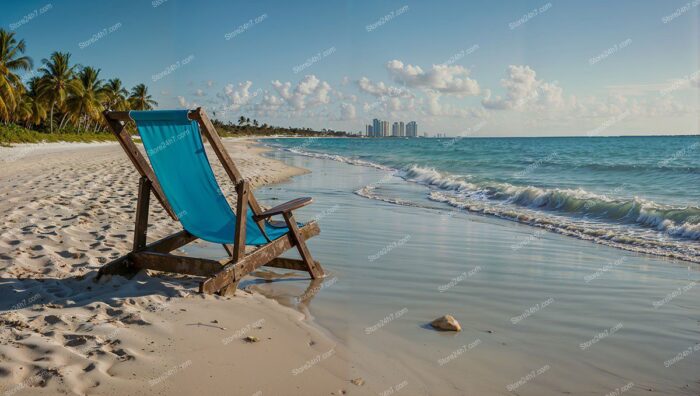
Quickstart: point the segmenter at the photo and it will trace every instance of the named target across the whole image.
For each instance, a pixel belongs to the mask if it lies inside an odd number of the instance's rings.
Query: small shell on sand
[[[459,323],[453,316],[449,315],[444,315],[434,320],[430,323],[432,327],[438,330],[445,331],[461,331],[461,327]]]

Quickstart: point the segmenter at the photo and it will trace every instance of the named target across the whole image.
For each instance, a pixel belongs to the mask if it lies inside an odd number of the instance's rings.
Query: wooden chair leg
[[[222,296],[228,296],[232,297],[234,296],[240,282],[240,278],[239,280],[234,281],[226,286],[224,286],[218,293]]]
[[[133,251],[141,250],[147,245],[147,231],[149,211],[149,204],[151,187],[151,183],[147,176],[142,176],[139,180],[135,225],[133,241]],[[139,271],[133,267],[129,253],[111,262],[100,268],[95,280],[99,280],[104,275],[112,275],[116,274],[126,276],[132,275]]]
[[[291,235],[302,259],[306,265],[306,269],[309,273],[312,279],[324,278],[325,274],[322,268],[318,263],[314,261],[303,237],[300,232],[297,224],[292,213],[290,212],[282,214],[289,229],[290,229]]]
[[[246,210],[248,206],[249,189],[249,185],[247,181],[241,180],[236,186],[237,197],[235,234],[234,243],[232,248],[224,243],[224,247],[231,256],[235,263],[245,257],[246,229]],[[234,280],[219,290],[220,296],[234,296],[241,279],[239,278]]]
[[[135,251],[141,249],[146,246],[147,238],[147,231],[149,211],[149,201],[150,197],[151,183],[147,177],[143,176],[139,181],[138,198],[136,212],[135,228],[134,232],[133,249]]]

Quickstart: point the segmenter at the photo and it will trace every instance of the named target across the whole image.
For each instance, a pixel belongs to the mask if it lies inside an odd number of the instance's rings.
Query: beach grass
[[[9,146],[13,144],[28,143],[61,142],[93,142],[116,141],[114,134],[102,132],[101,133],[64,131],[51,133],[38,131],[24,128],[13,123],[8,125],[0,125],[0,146]]]

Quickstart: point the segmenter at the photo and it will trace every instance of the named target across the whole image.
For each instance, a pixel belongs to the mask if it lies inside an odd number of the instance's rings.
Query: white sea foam
[[[393,168],[374,163],[367,161],[345,157],[340,155],[321,153],[310,152],[296,148],[280,148],[284,151],[287,151],[296,154],[310,157],[315,158],[332,160],[349,164],[370,167],[383,170],[393,170]]]
[[[432,188],[427,198],[468,212],[494,216],[547,229],[554,232],[628,250],[700,262],[700,207],[674,207],[635,197],[626,200],[593,193],[580,189],[548,189],[531,186],[516,186],[508,183],[486,182],[477,182],[469,175],[458,176],[414,165],[399,171],[389,167],[368,161],[331,154],[309,152],[293,148],[281,148],[291,153],[395,172],[400,177],[407,181],[425,185]],[[354,193],[367,198],[405,206],[426,206],[396,197],[390,197],[377,192],[377,186],[371,185],[359,189]]]

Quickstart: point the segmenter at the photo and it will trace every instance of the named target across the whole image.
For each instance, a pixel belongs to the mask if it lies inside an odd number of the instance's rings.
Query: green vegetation
[[[80,133],[65,131],[50,133],[31,130],[12,124],[8,125],[0,125],[0,146],[5,146],[17,143],[30,143],[53,142],[86,142],[109,141],[117,141],[111,133],[106,133],[80,132]]]
[[[16,38],[14,33],[0,28],[0,144],[66,141],[93,141],[114,140],[101,114],[105,110],[121,111],[136,110],[149,110],[158,105],[149,93],[146,84],[137,84],[129,92],[118,78],[103,80],[100,75],[100,69],[71,63],[71,54],[66,52],[53,52],[48,59],[43,59],[41,67],[34,70],[32,59],[25,55],[26,42]],[[308,129],[272,127],[244,117],[240,117],[238,125],[213,120],[224,136],[280,135],[307,136],[346,136],[344,132],[325,131],[315,132]]]
[[[117,77],[105,82],[100,75],[100,68],[71,64],[71,53],[53,52],[35,71],[32,59],[25,55],[26,42],[16,38],[15,33],[0,29],[0,144],[65,141],[95,141],[114,140],[100,114],[105,110],[147,110],[158,104],[152,99],[145,84],[137,84],[129,93]]]
[[[219,120],[214,119],[212,122],[219,133],[223,136],[231,137],[254,136],[282,136],[305,137],[345,137],[352,136],[344,132],[324,129],[320,131],[315,131],[308,128],[295,128],[291,127],[285,128],[281,127],[271,126],[265,123],[259,125],[257,120],[252,120],[241,116],[238,121],[237,125],[231,122],[225,123]]]

